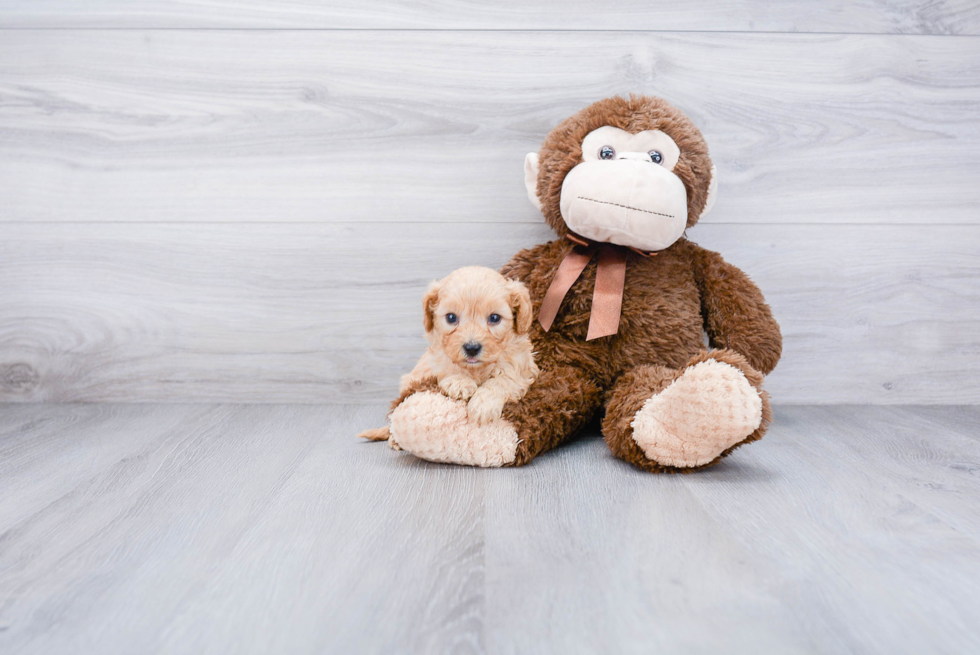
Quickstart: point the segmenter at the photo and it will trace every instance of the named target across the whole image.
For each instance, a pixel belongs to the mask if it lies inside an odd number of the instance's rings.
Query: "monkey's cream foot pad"
[[[509,422],[500,418],[482,426],[467,421],[467,404],[434,392],[422,392],[411,395],[391,413],[391,431],[390,444],[409,452],[418,457],[430,461],[484,467],[501,467],[514,461],[518,442],[517,432]]]
[[[647,400],[632,420],[633,438],[649,459],[664,465],[687,468],[708,464],[730,447],[742,441],[759,428],[762,418],[762,399],[760,394],[748,381],[740,370],[724,362],[709,360],[690,367],[666,389]]]

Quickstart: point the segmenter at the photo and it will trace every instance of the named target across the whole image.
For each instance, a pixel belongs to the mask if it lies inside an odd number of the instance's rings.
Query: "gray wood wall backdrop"
[[[688,235],[746,270],[763,287],[785,331],[785,358],[766,384],[780,403],[979,403],[980,389],[980,11],[976,2],[767,1],[657,3],[644,0],[557,2],[273,2],[0,0],[0,401],[96,401],[373,402],[387,399],[423,347],[419,301],[426,282],[464,264],[501,265],[515,250],[551,238],[523,192],[522,161],[557,121],[597,98],[628,92],[661,94],[688,112],[705,133],[720,173],[720,197],[714,213]]]

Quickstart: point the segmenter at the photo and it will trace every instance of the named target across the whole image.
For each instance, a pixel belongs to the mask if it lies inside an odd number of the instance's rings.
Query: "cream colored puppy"
[[[404,394],[409,388],[427,378],[434,377],[443,391],[452,398],[468,401],[467,412],[469,420],[484,424],[500,417],[504,403],[522,398],[538,374],[528,335],[533,319],[529,293],[522,283],[507,279],[492,269],[473,266],[458,269],[443,279],[432,283],[423,300],[425,333],[430,345],[412,371],[401,378],[400,393]],[[389,439],[389,427],[364,431],[358,436],[372,440]]]

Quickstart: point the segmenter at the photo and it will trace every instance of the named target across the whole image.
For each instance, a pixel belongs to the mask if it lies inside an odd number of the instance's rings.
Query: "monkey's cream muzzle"
[[[625,246],[644,251],[664,250],[674,243],[683,235],[688,219],[687,193],[683,182],[673,171],[680,158],[680,149],[671,137],[659,130],[648,130],[634,134],[612,126],[602,126],[585,135],[581,145],[581,161],[568,172],[562,183],[559,207],[563,220],[571,231],[591,240]],[[529,198],[539,209],[542,205],[536,193],[539,164],[537,153],[528,153],[525,163],[525,181]],[[707,200],[701,216],[707,213],[714,201],[716,177],[712,166]]]
[[[647,251],[655,251],[667,248],[682,236],[687,222],[687,199],[684,184],[674,173],[659,165],[652,163],[647,153],[622,152],[615,161],[586,161],[575,166],[565,177],[560,198],[560,212],[570,230],[588,239],[625,246]]]

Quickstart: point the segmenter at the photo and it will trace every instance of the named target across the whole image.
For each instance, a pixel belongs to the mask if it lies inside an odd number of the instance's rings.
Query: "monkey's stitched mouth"
[[[635,211],[643,212],[670,218],[675,218],[674,215],[667,214],[634,207],[612,202],[594,199],[582,196],[578,196],[578,199],[589,201],[601,204],[611,205],[624,208]]]

